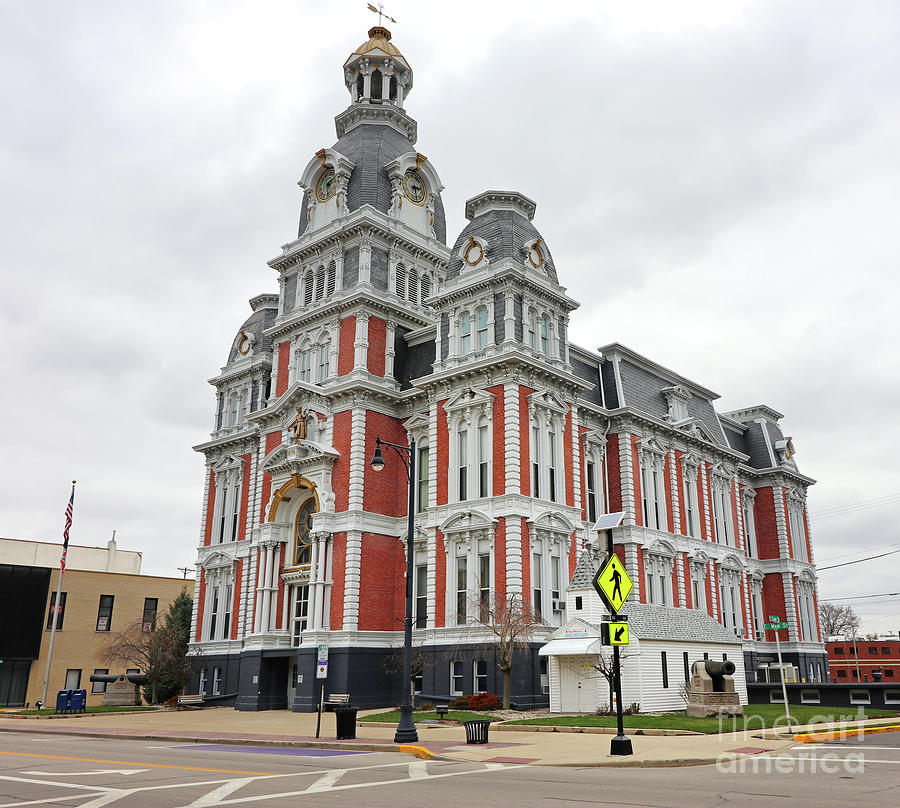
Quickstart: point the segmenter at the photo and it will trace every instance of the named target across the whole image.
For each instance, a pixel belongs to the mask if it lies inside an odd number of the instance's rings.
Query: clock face
[[[529,247],[528,256],[529,260],[533,267],[538,269],[542,267],[544,262],[544,256],[540,246],[541,242],[537,240]]]
[[[402,183],[404,193],[407,198],[416,205],[420,205],[424,203],[426,196],[426,189],[425,184],[418,172],[414,170],[406,171],[406,173],[403,178]]]
[[[321,202],[327,201],[335,194],[336,188],[336,178],[334,170],[328,168],[320,177],[317,183],[315,192],[317,200]]]
[[[484,253],[482,245],[474,240],[474,238],[470,236],[468,245],[463,256],[466,263],[471,266],[477,265],[481,260]]]

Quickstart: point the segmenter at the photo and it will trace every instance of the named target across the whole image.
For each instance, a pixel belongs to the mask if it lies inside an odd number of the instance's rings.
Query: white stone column
[[[330,338],[329,355],[329,369],[328,378],[336,377],[338,372],[338,365],[340,334],[340,320],[334,320],[329,327]]]
[[[712,542],[714,538],[712,526],[712,508],[708,474],[707,463],[701,462],[699,467],[700,471],[700,478],[698,495],[698,499],[703,502],[704,518],[707,539]]]
[[[515,324],[514,301],[514,295],[512,291],[507,291],[504,296],[504,341],[511,342],[515,340]]]
[[[583,462],[581,451],[581,442],[579,439],[579,423],[577,410],[575,406],[570,405],[571,444],[572,460],[573,496],[573,506],[580,510],[582,505],[581,492],[581,474]]]
[[[356,313],[355,320],[356,324],[354,346],[354,371],[361,370],[366,370],[367,366],[368,338],[368,331],[369,313],[365,311],[360,311]]]
[[[504,460],[505,494],[519,494],[521,489],[521,471],[520,467],[521,455],[519,394],[519,385],[514,382],[506,382],[504,386],[504,443],[505,449]]]
[[[790,642],[800,642],[799,623],[797,609],[797,602],[795,599],[795,589],[793,581],[793,575],[789,572],[783,572],[782,577],[785,606],[785,614],[784,619],[789,623],[788,632]]]
[[[347,531],[347,539],[345,569],[343,614],[343,631],[358,631],[361,558],[361,532],[356,530]]]
[[[351,412],[351,438],[349,472],[348,501],[348,510],[361,510],[363,506],[363,490],[366,460],[365,455],[365,433],[366,411],[364,406],[354,406]]]
[[[676,576],[678,592],[679,606],[686,609],[686,592],[684,570],[684,566],[685,558],[683,553],[676,553],[675,559],[676,571]]]
[[[386,326],[386,345],[385,368],[385,378],[392,378],[394,373],[395,347],[395,335],[396,325],[394,321],[388,320]]]
[[[371,284],[371,244],[367,238],[364,238],[361,243],[359,249],[358,284]]]
[[[619,443],[620,486],[621,488],[622,508],[624,512],[623,525],[636,525],[635,499],[632,450],[630,433],[626,430],[618,434]]]
[[[670,500],[672,504],[673,518],[673,531],[676,535],[681,534],[680,499],[680,491],[678,469],[676,456],[674,448],[670,448],[668,455],[670,473],[669,477],[670,489]]]

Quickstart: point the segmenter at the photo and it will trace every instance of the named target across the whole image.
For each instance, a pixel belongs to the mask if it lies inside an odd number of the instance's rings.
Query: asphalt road
[[[0,732],[0,808],[29,805],[70,806],[74,808],[198,808],[221,805],[279,808],[290,806],[349,806],[371,808],[405,806],[516,806],[671,806],[701,808],[730,804],[743,807],[808,806],[822,807],[855,805],[896,807],[900,799],[900,733],[885,733],[839,743],[795,746],[774,758],[754,757],[733,765],[659,769],[557,768],[502,764],[477,764],[418,760],[407,755],[262,747],[160,743]]]

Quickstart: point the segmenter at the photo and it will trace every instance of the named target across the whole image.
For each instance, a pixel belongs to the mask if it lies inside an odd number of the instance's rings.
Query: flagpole
[[[66,512],[66,525],[64,531],[63,553],[60,562],[60,569],[55,599],[53,606],[51,631],[42,693],[41,706],[45,709],[47,702],[47,694],[50,677],[51,665],[57,626],[59,615],[62,583],[65,566],[69,535],[68,535],[71,524],[74,501],[74,494],[76,481],[73,480],[70,498]]]

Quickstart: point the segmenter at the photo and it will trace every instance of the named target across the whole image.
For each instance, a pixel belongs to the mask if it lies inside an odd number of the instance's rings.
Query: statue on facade
[[[298,407],[296,411],[297,413],[295,419],[290,423],[288,427],[292,434],[292,441],[295,445],[301,440],[307,439],[307,431],[308,427],[307,420],[310,414],[305,410]]]

